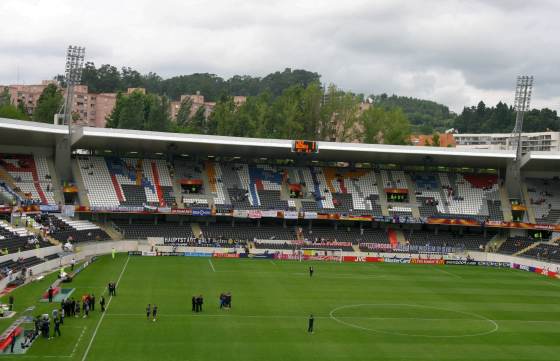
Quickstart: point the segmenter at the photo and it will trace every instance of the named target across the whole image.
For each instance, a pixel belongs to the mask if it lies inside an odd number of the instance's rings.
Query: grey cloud
[[[489,104],[502,100],[511,103],[516,75],[528,73],[536,75],[535,104],[560,109],[560,74],[556,71],[560,58],[559,24],[560,4],[552,0],[533,2],[518,0],[429,0],[417,1],[393,0],[353,0],[347,1],[323,0],[263,1],[215,0],[119,1],[99,0],[94,8],[87,3],[66,0],[40,1],[1,0],[0,13],[4,23],[0,30],[0,83],[14,82],[17,67],[24,72],[27,84],[63,72],[65,47],[70,43],[86,45],[88,59],[98,64],[107,63],[130,66],[144,72],[153,71],[165,76],[197,72],[210,72],[226,77],[236,74],[263,75],[286,67],[303,68],[321,73],[325,83],[333,82],[346,89],[368,94],[383,92],[422,97],[448,104],[455,112],[482,99]]]

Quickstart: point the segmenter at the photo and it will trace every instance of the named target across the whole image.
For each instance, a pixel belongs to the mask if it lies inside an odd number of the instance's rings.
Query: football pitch
[[[110,281],[118,281],[117,296],[111,299],[107,311],[102,316],[98,304],[88,319],[67,317],[61,329],[62,337],[49,340],[39,338],[24,355],[0,355],[0,359],[91,360],[201,360],[251,361],[256,360],[455,360],[473,361],[480,360],[560,360],[560,281],[516,270],[466,266],[308,262],[175,257],[143,257],[120,254],[114,260],[107,256],[101,257],[78,276],[68,287],[75,287],[73,298],[92,291],[98,299]],[[39,281],[14,291],[18,316],[29,306],[37,306],[32,315],[51,311],[55,304],[37,303],[38,298],[55,276]],[[219,310],[219,294],[228,291],[232,292],[232,309]],[[202,313],[191,312],[191,296],[204,295],[204,304]],[[145,310],[147,303],[158,305],[158,321],[147,320]],[[307,323],[310,313],[315,316],[315,333],[307,334]],[[311,279],[307,272],[311,263],[316,271]],[[0,327],[5,328],[14,320],[1,320]]]

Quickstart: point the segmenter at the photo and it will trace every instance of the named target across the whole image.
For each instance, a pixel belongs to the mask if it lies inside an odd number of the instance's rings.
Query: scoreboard
[[[292,146],[292,152],[300,153],[304,153],[308,154],[313,153],[318,153],[318,145],[316,141],[302,140],[294,140]]]

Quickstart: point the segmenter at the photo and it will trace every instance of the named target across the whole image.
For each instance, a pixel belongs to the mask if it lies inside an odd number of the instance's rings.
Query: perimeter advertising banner
[[[524,270],[530,272],[535,273],[546,276],[552,278],[558,278],[559,273],[558,272],[552,271],[542,268],[529,266],[515,263],[514,262],[511,266],[512,268],[517,269]]]
[[[412,258],[410,261],[410,263],[415,264],[426,264],[437,265],[441,265],[445,264],[445,260],[441,259],[426,259]]]
[[[294,211],[284,211],[283,214],[283,218],[286,219],[298,219],[298,212]]]
[[[248,218],[253,219],[258,219],[262,218],[262,212],[259,210],[249,210],[248,213]]]

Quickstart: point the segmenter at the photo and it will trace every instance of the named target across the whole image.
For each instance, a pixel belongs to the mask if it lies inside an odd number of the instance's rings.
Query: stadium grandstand
[[[255,327],[265,334],[264,323],[245,324],[262,316],[291,331],[298,316],[290,309],[297,298],[309,313],[318,308],[317,322],[328,322],[334,335],[338,327],[375,333],[376,338],[392,343],[395,336],[470,339],[476,341],[492,333],[495,348],[512,340],[498,333],[502,315],[451,309],[461,297],[481,308],[503,301],[506,293],[517,297],[521,289],[533,295],[548,283],[498,273],[497,267],[519,269],[556,279],[560,273],[560,154],[529,152],[519,162],[521,181],[512,181],[516,151],[463,150],[446,148],[243,138],[62,126],[0,118],[0,285],[6,302],[8,293],[31,301],[39,288],[43,288],[42,302],[78,299],[88,305],[93,292],[108,299],[107,309],[117,286],[119,294],[115,312],[95,316],[96,325],[70,320],[78,332],[70,332],[70,349],[40,342],[29,357],[51,357],[55,359],[153,359],[153,354],[138,355],[137,342],[153,342],[169,347],[169,355],[182,354],[183,337],[169,344],[168,335],[184,336],[184,304],[191,296],[186,292],[220,293],[220,311],[225,304],[245,340],[261,337],[247,332]],[[150,331],[148,340],[134,330],[145,330],[135,318],[144,319],[143,308],[155,298],[166,314],[165,335]],[[5,323],[6,330],[0,337],[0,354],[24,331],[25,313]],[[195,327],[215,327],[214,322],[229,322],[229,317],[190,318]],[[302,282],[301,261],[318,283],[310,299],[308,282]],[[216,331],[221,340],[238,336],[210,329],[188,333],[193,339]],[[240,292],[238,314],[231,307],[230,287]],[[115,330],[127,330],[119,347],[112,348]],[[193,312],[202,312],[202,296],[192,296]],[[439,303],[444,297],[448,306],[425,306],[427,296]],[[364,298],[365,283],[375,284],[375,292]],[[95,269],[82,279],[72,280],[86,267]],[[393,267],[392,263],[407,263],[418,272]],[[345,333],[333,337],[361,338],[362,334]],[[277,295],[273,307],[265,301],[268,294]],[[255,258],[267,261],[234,261],[229,258]],[[209,316],[226,316],[213,308]],[[278,305],[281,315],[267,313]],[[452,271],[443,270],[440,265],[455,265]],[[38,282],[28,287],[17,287],[32,280]],[[202,360],[215,351],[204,349]],[[157,258],[132,256],[193,256]],[[101,326],[102,321],[111,325],[110,331]],[[283,359],[293,359],[277,349]],[[47,306],[36,306],[48,315]],[[24,353],[24,340],[17,353]],[[523,307],[532,308],[528,300]]]
[[[523,178],[521,198],[511,198],[506,187],[507,166],[515,157],[514,151],[482,151],[423,147],[272,140],[76,127],[70,136],[68,127],[4,119],[0,123],[0,196],[6,221],[13,212],[21,211],[46,231],[44,240],[82,242],[115,239],[189,238],[192,244],[217,245],[230,241],[257,249],[296,249],[303,246],[338,245],[348,251],[391,249],[446,249],[487,251],[531,257],[545,257],[556,253],[560,213],[560,181],[556,172],[560,155],[533,152],[525,156],[522,166]],[[12,231],[8,248],[13,249],[27,236]]]

